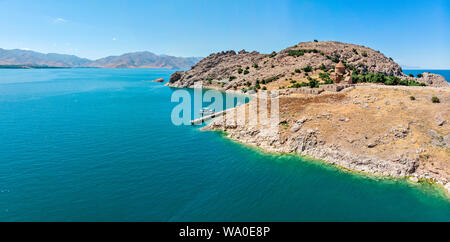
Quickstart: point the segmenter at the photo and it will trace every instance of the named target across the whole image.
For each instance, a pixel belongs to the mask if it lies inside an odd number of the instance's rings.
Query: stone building
[[[335,67],[335,72],[330,75],[331,79],[337,84],[341,83],[348,84],[352,84],[352,82],[351,73],[346,73],[346,68],[344,64],[343,64],[341,60]]]

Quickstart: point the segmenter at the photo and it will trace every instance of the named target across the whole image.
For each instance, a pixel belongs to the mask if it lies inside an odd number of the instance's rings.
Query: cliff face
[[[287,48],[277,53],[267,54],[261,54],[257,52],[251,52],[241,51],[237,53],[233,51],[229,51],[212,54],[201,61],[186,72],[179,72],[174,75],[171,81],[168,85],[175,87],[191,87],[195,81],[203,81],[205,85],[225,89],[238,89],[245,87],[245,83],[249,82],[254,84],[258,80],[275,80],[275,82],[267,87],[269,89],[277,89],[281,86],[288,86],[290,80],[295,80],[299,82],[305,81],[307,77],[319,73],[321,67],[330,70],[340,61],[346,63],[347,71],[356,70],[361,73],[380,73],[391,76],[396,76],[402,78],[407,78],[398,64],[378,51],[362,46],[337,42],[328,41],[326,42],[306,42]],[[432,81],[430,76],[426,76],[415,79],[420,82],[427,83],[433,86],[442,85],[447,85],[444,78],[444,82]],[[308,66],[312,66],[312,72],[308,73],[301,71],[301,69]],[[435,75],[439,77],[432,77],[435,81],[441,76]],[[441,83],[436,85],[432,83]]]

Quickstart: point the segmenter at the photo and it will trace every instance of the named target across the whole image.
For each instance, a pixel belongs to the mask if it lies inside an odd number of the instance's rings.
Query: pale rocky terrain
[[[248,144],[257,146],[269,151],[296,153],[318,159],[353,170],[395,177],[413,177],[431,179],[444,186],[450,187],[450,124],[448,119],[450,115],[450,89],[446,88],[441,89],[426,87],[380,87],[376,85],[363,85],[338,93],[323,93],[319,95],[292,95],[279,97],[280,117],[280,124],[274,127],[260,118],[257,125],[248,125],[249,120],[242,126],[225,121],[235,115],[234,110],[228,111],[225,116],[217,118],[204,129],[209,130],[225,130],[230,138]],[[249,104],[235,108],[238,113],[243,112],[248,113]],[[442,103],[432,103],[431,98],[436,95]],[[257,97],[250,102],[258,102]],[[277,136],[266,135],[271,132]],[[415,100],[411,100],[411,96],[415,96]]]

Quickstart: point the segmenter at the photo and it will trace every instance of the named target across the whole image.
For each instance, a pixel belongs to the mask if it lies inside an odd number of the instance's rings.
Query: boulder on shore
[[[153,82],[157,82],[162,83],[166,81],[162,78],[160,78],[158,79],[153,80]]]

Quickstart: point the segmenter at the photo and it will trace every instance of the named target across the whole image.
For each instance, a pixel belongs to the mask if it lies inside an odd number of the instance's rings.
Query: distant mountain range
[[[136,52],[124,54],[120,56],[111,56],[96,60],[92,60],[72,55],[59,54],[53,53],[45,54],[33,51],[16,49],[12,50],[0,49],[0,66],[11,66],[40,67],[90,67],[113,68],[157,68],[180,69],[187,69],[199,62],[203,58],[197,57],[177,57],[165,55],[157,55],[153,53],[145,51],[143,52]]]

